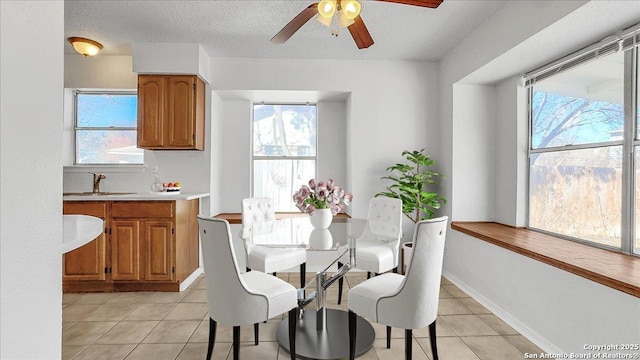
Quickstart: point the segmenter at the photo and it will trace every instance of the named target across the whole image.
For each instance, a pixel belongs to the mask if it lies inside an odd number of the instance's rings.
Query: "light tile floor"
[[[190,288],[180,293],[153,293],[149,292],[117,293],[63,294],[63,323],[62,358],[78,360],[89,359],[158,359],[205,359],[208,336],[208,317],[206,300],[205,281],[201,276]],[[437,341],[440,360],[499,360],[524,359],[524,353],[541,353],[540,349],[443,277],[440,293],[439,314],[437,321]],[[281,316],[260,325],[260,345],[253,345],[253,326],[241,328],[241,359],[288,359],[289,355],[278,347],[275,332]],[[404,333],[402,329],[392,329],[392,349],[386,349],[385,326],[373,323],[376,333],[374,347],[359,359],[404,359]],[[213,359],[232,359],[231,348],[232,334],[231,327],[219,325]],[[328,291],[328,307],[346,309],[347,289],[365,280],[367,273],[353,272],[346,276],[343,304],[337,306],[337,286],[332,286]],[[413,359],[431,359],[428,328],[413,331]],[[299,286],[299,274],[278,273],[278,277],[295,285]]]

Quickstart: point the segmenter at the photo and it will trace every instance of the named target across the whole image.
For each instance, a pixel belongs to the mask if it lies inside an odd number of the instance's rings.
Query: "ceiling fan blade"
[[[361,17],[357,15],[357,17],[353,19],[354,23],[347,27],[352,36],[358,48],[361,49],[367,48],[374,44],[374,42],[370,34]]]
[[[275,35],[270,41],[274,44],[280,44],[285,42],[297,31],[307,22],[313,17],[318,14],[317,7],[319,3],[313,3],[303,10],[297,15]]]
[[[395,3],[415,6],[431,8],[436,8],[444,1],[442,0],[376,0],[378,1]]]

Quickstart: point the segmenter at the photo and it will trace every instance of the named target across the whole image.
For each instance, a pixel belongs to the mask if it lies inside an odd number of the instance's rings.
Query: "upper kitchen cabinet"
[[[205,83],[195,75],[138,75],[138,122],[137,147],[152,150],[204,150]]]

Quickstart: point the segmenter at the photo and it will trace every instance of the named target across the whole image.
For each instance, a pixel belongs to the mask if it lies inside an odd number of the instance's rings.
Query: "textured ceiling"
[[[269,41],[277,32],[312,1],[300,0],[278,1],[221,1],[217,0],[199,1],[122,1],[66,0],[65,5],[65,37],[78,36],[91,38],[102,43],[104,47],[102,54],[113,55],[130,55],[132,42],[200,43],[211,57],[285,58],[292,59],[388,59],[437,60],[497,11],[506,1],[456,0],[446,0],[436,9],[432,9],[374,1],[362,1],[362,17],[376,43],[370,48],[358,51],[347,29],[342,29],[338,37],[331,36],[329,29],[312,19],[283,45],[272,45]],[[68,43],[65,48],[66,54],[74,54],[72,47]]]

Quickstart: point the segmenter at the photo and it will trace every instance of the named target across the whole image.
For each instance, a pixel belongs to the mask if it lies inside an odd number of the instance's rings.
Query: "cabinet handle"
[[[106,266],[104,269],[104,273],[107,274],[108,273],[108,269]]]

